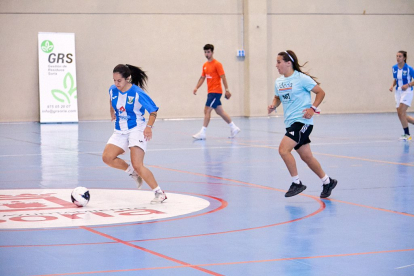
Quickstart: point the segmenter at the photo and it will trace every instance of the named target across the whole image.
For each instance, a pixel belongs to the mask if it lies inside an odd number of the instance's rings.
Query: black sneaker
[[[288,191],[285,195],[285,197],[291,197],[296,195],[300,193],[306,189],[306,186],[304,185],[300,182],[300,184],[292,183]]]
[[[337,184],[337,180],[330,178],[330,183],[328,184],[323,184],[323,190],[320,196],[322,198],[326,198],[330,196],[332,191],[336,186]]]

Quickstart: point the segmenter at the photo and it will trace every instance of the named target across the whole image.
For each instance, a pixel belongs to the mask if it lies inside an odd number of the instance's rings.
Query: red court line
[[[382,211],[392,213],[403,215],[407,216],[414,217],[414,214],[407,213],[390,210],[376,207],[359,204],[345,201],[329,198],[325,198],[325,200],[328,200],[342,203],[356,206],[366,208]]]
[[[199,176],[228,181],[247,185],[260,188],[263,189],[274,190],[282,192],[286,192],[287,190],[280,189],[266,186],[260,185],[242,181],[232,179],[221,177],[210,175],[199,173],[186,171],[175,169],[163,167],[156,165],[146,165],[149,167],[157,168],[159,169],[172,171],[176,172],[189,174]]]
[[[222,276],[222,274],[219,274],[209,270],[202,268],[198,266],[195,266],[179,260],[159,253],[133,244],[103,233],[91,228],[82,226],[81,228],[88,231],[93,233],[104,237],[115,241],[122,244],[135,248],[154,255],[165,259],[174,262],[184,265],[184,266],[193,268],[211,275]]]
[[[231,179],[203,174],[200,173],[190,172],[174,169],[161,167],[155,165],[151,165],[151,167],[152,167],[165,170],[169,170],[177,172],[191,174],[199,176],[208,177],[216,179],[224,180],[226,181],[239,183],[251,186],[265,189],[281,191],[282,192],[286,192],[286,190],[279,189],[261,185]],[[334,199],[330,198],[325,198],[325,200],[329,200],[357,206],[376,210],[381,211],[393,213],[407,216],[411,216],[414,217],[414,215],[412,214],[401,212],[380,208],[349,202]],[[316,198],[316,197],[309,195],[307,195],[302,193],[298,195],[301,196],[306,196],[312,198]],[[402,163],[397,163],[397,164],[402,165],[407,165]],[[337,157],[342,157],[340,156],[334,156]],[[370,161],[374,161],[376,160],[372,160]]]
[[[248,228],[233,230],[219,232],[200,234],[173,237],[159,238],[129,241],[132,242],[136,242],[153,241],[184,238],[196,237],[205,236],[233,233],[245,231],[249,231],[253,230],[260,229],[277,226],[285,224],[291,223],[311,217],[323,211],[326,207],[324,202],[320,200],[318,200],[318,201],[320,205],[319,209],[310,214],[307,215],[296,219],[277,223],[273,224]],[[313,196],[308,196],[311,197]]]
[[[289,261],[296,260],[313,259],[328,258],[341,257],[356,256],[378,254],[390,253],[407,252],[414,251],[414,249],[399,249],[397,250],[391,250],[368,252],[342,254],[325,255],[315,256],[299,257],[287,258],[283,258],[263,260],[258,260],[237,262],[217,263],[203,264],[199,264],[196,266],[218,266],[233,265],[244,264],[261,263],[270,262]],[[150,270],[173,269],[192,267],[196,265],[184,265],[186,266],[173,266],[155,267],[143,268],[131,269],[115,270],[99,271],[95,271],[76,273],[53,274],[43,275],[38,276],[48,276],[69,275],[90,274],[107,273],[120,272],[139,271]]]

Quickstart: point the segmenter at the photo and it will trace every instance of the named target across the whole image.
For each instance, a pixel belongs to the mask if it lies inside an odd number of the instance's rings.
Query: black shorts
[[[299,122],[296,122],[293,124],[288,128],[286,128],[286,132],[285,136],[286,136],[297,142],[297,145],[293,148],[296,150],[300,148],[301,146],[312,142],[309,138],[313,128],[313,125],[304,124]]]
[[[208,93],[208,95],[206,105],[207,106],[215,109],[217,106],[222,105],[220,99],[222,95],[221,93]]]

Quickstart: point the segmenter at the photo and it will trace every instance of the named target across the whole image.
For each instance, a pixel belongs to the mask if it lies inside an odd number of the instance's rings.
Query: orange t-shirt
[[[208,91],[208,93],[218,93],[222,94],[221,77],[219,77],[225,74],[223,67],[221,63],[214,59],[213,61],[209,62],[208,61],[203,65],[202,76],[206,77],[207,81]]]

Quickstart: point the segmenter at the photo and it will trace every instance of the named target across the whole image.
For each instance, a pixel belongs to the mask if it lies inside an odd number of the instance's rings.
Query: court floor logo
[[[211,203],[207,200],[194,196],[171,193],[168,193],[168,200],[161,204],[151,205],[150,202],[154,195],[152,191],[124,190],[96,189],[90,189],[91,199],[88,205],[80,208],[75,206],[71,201],[70,197],[72,189],[29,189],[27,190],[0,190],[0,229],[40,228],[59,227],[67,227],[123,223],[138,222],[168,218],[187,214],[199,211],[207,208]]]

